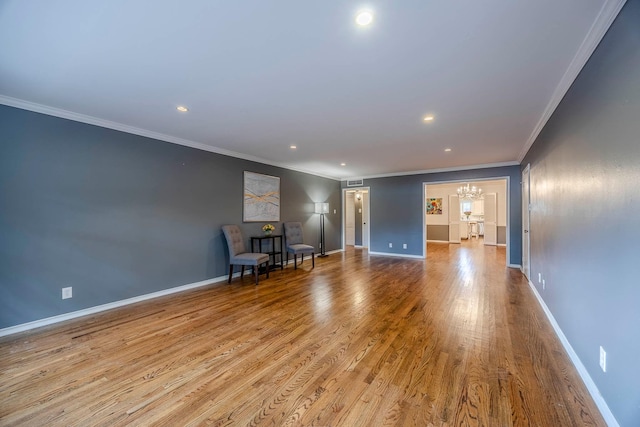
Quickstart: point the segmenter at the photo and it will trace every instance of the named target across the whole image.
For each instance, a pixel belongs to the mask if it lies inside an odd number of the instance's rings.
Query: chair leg
[[[255,279],[255,285],[258,285],[259,281],[259,265],[256,265],[252,268],[254,269]]]
[[[233,274],[233,264],[230,264],[230,268],[229,273],[228,283],[231,283],[231,279]]]
[[[269,260],[267,260],[266,265],[266,277],[268,280],[269,276],[270,266]]]
[[[286,255],[286,263],[288,266],[289,257],[289,253],[287,250]]]
[[[303,264],[304,260],[304,253],[302,253],[301,256],[301,265]]]
[[[297,268],[297,254],[294,253],[294,270],[298,269]]]
[[[315,255],[312,251],[312,268],[315,268]]]
[[[241,267],[241,279],[243,279],[243,275],[245,270],[245,266],[243,264]]]

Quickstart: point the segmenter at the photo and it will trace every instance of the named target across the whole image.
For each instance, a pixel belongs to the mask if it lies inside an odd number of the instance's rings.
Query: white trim
[[[224,282],[228,280],[228,275],[224,275],[202,281],[175,287],[126,299],[84,309],[51,317],[9,327],[0,329],[0,337],[30,330],[41,327],[50,325],[116,308],[168,295],[202,287],[216,283]],[[326,254],[333,254],[343,252],[342,248],[328,252]],[[293,264],[294,260],[290,259],[288,263],[283,259],[283,265]],[[240,276],[240,271],[233,273],[232,279]]]
[[[589,59],[626,2],[626,0],[605,0],[605,1],[598,15],[586,35],[568,67],[557,86],[541,117],[529,137],[525,145],[518,156],[518,162],[521,163],[529,150],[561,101],[566,94],[578,75]]]
[[[504,245],[506,248],[506,265],[511,266],[511,242],[510,238],[511,224],[510,218],[511,202],[511,185],[510,176],[506,176],[500,176],[465,179],[459,179],[440,181],[422,182],[423,188],[422,204],[423,208],[423,218],[426,218],[426,200],[427,192],[426,187],[429,185],[438,185],[462,182],[493,181],[506,180],[506,244]],[[426,219],[423,223],[423,238],[426,242]],[[457,244],[461,242],[448,242],[452,244]],[[426,244],[425,246],[425,259],[426,257]]]
[[[232,157],[265,164],[338,181],[342,180],[340,178],[321,174],[308,170],[296,168],[262,158],[244,154],[216,147],[202,143],[164,134],[95,117],[31,102],[2,95],[0,95],[0,104],[74,121],[110,129],[175,144]]]
[[[412,258],[413,259],[424,259],[425,257],[421,255],[397,254],[399,253],[378,252],[375,252],[369,251],[369,255],[387,256],[392,257]]]
[[[519,264],[512,264],[511,263],[507,264],[507,267],[510,268],[516,268],[521,270],[522,268],[523,267]]]
[[[26,323],[5,328],[0,330],[0,337],[38,328],[73,319],[132,304],[168,295],[193,289],[228,280],[228,275],[223,275],[215,278],[163,290],[143,295],[88,308]],[[241,272],[237,272],[231,277],[239,277]]]
[[[447,240],[426,240],[427,243],[444,243],[448,244],[451,243]]]
[[[498,247],[504,247],[508,246],[505,244],[501,244],[499,243],[495,245]]]
[[[619,424],[612,413],[606,402],[600,393],[596,385],[566,337],[546,304],[540,295],[532,282],[528,280],[529,285],[552,326],[555,332],[572,362],[579,374],[606,422],[609,427],[619,427]]]
[[[340,248],[341,249],[332,250],[334,251],[324,252],[328,255],[338,253],[344,252],[344,249]],[[318,255],[319,254],[316,254],[316,258]]]
[[[482,164],[465,166],[445,168],[428,169],[424,170],[410,171],[379,174],[360,177],[357,179],[368,179],[389,177],[402,176],[447,172],[482,169],[520,165],[520,162],[516,161],[509,161],[505,162],[486,164]],[[352,176],[347,178],[342,178],[339,180],[344,181],[354,179]]]
[[[369,212],[369,221],[367,225],[368,229],[369,239],[369,247],[365,247],[361,245],[354,245],[353,244],[354,248],[365,249],[369,249],[371,245],[372,238],[371,233],[371,213],[370,206],[371,188],[368,186],[364,187],[342,187],[341,203],[342,215],[341,226],[341,230],[342,250],[344,251],[346,244],[346,200],[347,192],[362,191],[366,191],[369,195],[367,208]]]

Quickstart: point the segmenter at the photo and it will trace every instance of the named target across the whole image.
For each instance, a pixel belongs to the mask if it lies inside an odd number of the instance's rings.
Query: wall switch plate
[[[538,273],[538,282],[541,283],[542,278],[541,273]]]
[[[62,299],[67,299],[72,298],[72,287],[64,287],[66,288],[62,288]]]
[[[336,214],[337,213],[337,209],[334,209],[333,213]]]
[[[389,243],[389,248],[392,248],[393,246],[393,245],[390,241]]]
[[[602,370],[602,371],[606,373],[606,351],[602,348],[604,347],[600,346],[600,356],[599,363]]]
[[[403,245],[403,249],[407,249],[407,245],[405,242]]]
[[[542,287],[544,291],[546,287],[546,281],[544,278],[542,281]]]

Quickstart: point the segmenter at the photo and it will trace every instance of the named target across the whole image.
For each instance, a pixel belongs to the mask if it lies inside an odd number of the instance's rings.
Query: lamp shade
[[[329,203],[323,202],[316,202],[315,205],[315,213],[320,214],[325,214],[329,212]]]

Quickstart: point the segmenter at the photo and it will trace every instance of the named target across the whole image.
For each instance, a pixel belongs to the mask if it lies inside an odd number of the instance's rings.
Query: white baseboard
[[[426,242],[429,243],[436,243],[449,244],[449,241],[445,240],[428,240],[427,238]]]
[[[591,377],[556,321],[548,307],[533,284],[529,279],[528,283],[539,303],[545,313],[558,337],[583,381],[606,422],[609,427],[619,427],[619,424],[612,413],[606,402],[600,393],[595,383]]]
[[[34,321],[5,328],[0,329],[0,337],[22,332],[49,325],[62,322],[80,317],[95,314],[104,311],[160,297],[201,287],[216,283],[222,282],[227,280],[229,276],[225,275],[202,281],[175,287],[143,295],[88,308]],[[343,252],[342,248],[328,252],[326,254],[331,254]],[[241,276],[239,271],[231,276],[234,278]],[[293,264],[293,259],[290,259],[288,264]],[[287,264],[283,258],[283,266]]]
[[[522,272],[522,266],[519,264],[512,264],[508,263],[507,266],[509,268],[516,268],[521,270]]]
[[[334,250],[326,252],[326,255],[330,255],[332,254],[344,252],[344,249],[338,249]],[[316,254],[317,257],[320,254]]]
[[[378,255],[382,256],[399,257],[405,258],[420,259],[424,259],[425,257],[421,255],[415,255],[401,254],[395,253],[379,252],[375,252],[369,251],[369,255]]]
[[[209,285],[227,280],[228,276],[226,275],[202,281],[163,290],[143,295],[88,308],[38,320],[1,329],[0,330],[0,337],[9,335],[73,319],[132,304],[147,300]],[[241,272],[236,272],[232,277],[239,277]]]

